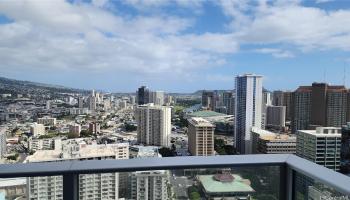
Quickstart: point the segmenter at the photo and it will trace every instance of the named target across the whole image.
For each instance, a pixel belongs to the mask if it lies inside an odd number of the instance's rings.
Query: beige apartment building
[[[214,125],[208,121],[202,118],[192,118],[187,121],[189,121],[188,130],[188,144],[189,152],[194,156],[207,156],[214,155],[214,135],[215,125]]]

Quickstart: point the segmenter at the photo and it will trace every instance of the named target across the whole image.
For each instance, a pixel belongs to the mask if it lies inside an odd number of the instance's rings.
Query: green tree
[[[80,137],[90,137],[94,134],[88,130],[81,130],[80,135]]]
[[[200,200],[200,194],[197,192],[193,192],[191,193],[190,194],[190,199],[193,200]]]
[[[15,155],[8,156],[7,158],[8,160],[12,160],[16,161],[18,159],[19,155],[17,152]]]
[[[77,138],[78,138],[78,135],[70,132],[68,134],[68,139]]]
[[[125,123],[124,125],[125,131],[129,132],[136,131],[137,130],[137,126],[133,125],[134,124]]]
[[[171,149],[166,147],[163,147],[158,150],[159,154],[163,155],[161,156],[164,157],[173,157],[175,156],[175,152]]]

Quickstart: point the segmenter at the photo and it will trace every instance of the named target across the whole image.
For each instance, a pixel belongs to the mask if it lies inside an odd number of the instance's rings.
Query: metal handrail
[[[250,167],[269,166],[281,166],[312,178],[324,184],[332,187],[345,195],[350,195],[350,178],[339,173],[294,155],[288,154],[260,154],[258,155],[242,155],[199,157],[182,157],[160,158],[144,158],[136,159],[114,160],[105,160],[67,161],[47,162],[20,164],[6,164],[0,165],[0,178],[24,177],[43,176],[63,175],[101,173],[124,172],[155,170],[162,170],[206,168],[221,168],[246,166]]]
[[[197,156],[187,157],[174,157],[152,158],[127,159],[115,160],[87,160],[81,161],[77,160],[67,161],[45,162],[18,164],[8,164],[0,165],[0,178],[24,177],[41,176],[47,176],[73,174],[109,173],[114,172],[127,172],[151,170],[159,170],[184,169],[207,168],[229,167],[242,166],[276,166],[285,165],[287,158],[291,155],[285,154],[278,154],[274,155],[262,154],[260,155],[251,155],[217,156],[201,157]]]
[[[344,193],[342,194],[350,195],[350,177],[347,176],[317,164],[294,155],[290,156],[289,156],[286,162],[288,167],[293,170],[301,174],[311,178],[319,182],[331,187],[339,192]]]

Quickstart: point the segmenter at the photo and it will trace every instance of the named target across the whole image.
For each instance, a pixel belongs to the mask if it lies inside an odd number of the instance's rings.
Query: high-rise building
[[[203,91],[202,94],[202,107],[203,107],[209,110],[214,111],[215,111],[216,105],[216,95],[214,91]]]
[[[132,173],[132,188],[131,199],[140,200],[159,200],[168,199],[168,195],[167,188],[169,176],[166,170],[157,170],[153,171],[140,171]]]
[[[234,134],[235,146],[238,151],[242,154],[250,154],[252,151],[252,147],[251,128],[256,127],[261,128],[262,106],[263,97],[262,96],[262,76],[249,74],[245,74],[247,75],[236,76],[235,93],[235,130]]]
[[[341,129],[333,127],[317,127],[316,130],[299,130],[297,133],[297,155],[301,157],[311,161],[315,163],[337,171],[339,170],[340,166],[340,159],[341,137]]]
[[[340,127],[345,124],[349,115],[347,112],[348,106],[348,101],[349,91],[343,86],[331,86],[325,83],[313,83],[312,86],[302,86],[297,89],[293,94],[292,101],[292,130],[294,133],[298,130],[313,129],[316,127],[321,126],[329,127],[332,126],[336,127]]]
[[[155,92],[150,92],[150,98],[149,96],[150,102],[150,103],[154,103],[156,105],[164,105],[164,92],[162,91],[153,91]]]
[[[261,128],[264,129],[265,129],[266,124],[267,106],[273,105],[272,104],[272,97],[271,92],[265,89],[263,89],[263,98],[262,103],[261,120]]]
[[[296,133],[297,130],[301,130],[308,129],[309,123],[310,125],[311,107],[311,97],[312,91],[311,93],[310,87],[304,86],[300,86],[292,95],[292,102],[291,106],[292,112],[291,110],[292,116],[292,133]]]
[[[50,100],[49,100],[47,101],[46,102],[46,109],[49,110],[53,107],[52,106],[51,104],[52,104]]]
[[[30,130],[31,134],[35,137],[42,135],[45,135],[45,128],[43,124],[33,123],[33,125],[31,125]]]
[[[174,103],[174,99],[173,96],[172,96],[168,94],[169,95],[166,95],[165,99],[165,103],[168,107],[169,106]]]
[[[79,96],[78,99],[78,106],[79,108],[83,108],[84,106],[84,100],[82,96]]]
[[[66,140],[61,149],[51,150],[41,150],[37,151],[32,155],[27,157],[25,161],[26,163],[37,162],[56,162],[68,160],[95,160],[118,159],[128,159],[129,155],[129,145],[126,143],[97,145],[98,144],[88,144],[83,140]],[[79,175],[79,199],[118,199],[119,183],[119,173],[104,173],[102,174],[89,174]],[[48,199],[63,200],[63,180],[62,176],[52,176],[46,177],[33,177],[27,178],[27,191],[29,200],[42,199]]]
[[[138,105],[142,105],[150,103],[150,98],[149,100],[150,94],[150,93],[149,89],[145,86],[140,86],[142,87],[138,88],[137,95],[137,103]]]
[[[234,115],[235,106],[234,105],[234,93],[229,91],[225,91],[222,96],[223,102],[223,104],[226,108],[226,114],[230,115]]]
[[[295,154],[296,152],[296,137],[291,135],[285,134],[279,134],[253,127],[252,129],[253,145],[253,153],[256,154]]]
[[[94,111],[96,110],[97,106],[96,97],[92,96],[90,96],[89,99],[89,110]]]
[[[285,126],[286,108],[285,106],[267,106],[266,111],[266,127],[280,130],[284,128]]]
[[[285,91],[287,92],[283,92],[283,105],[281,105],[286,107],[286,121],[291,121],[292,117],[291,114],[292,106],[291,108],[292,100],[293,95],[292,97],[292,95],[293,93],[289,91]]]
[[[39,118],[37,119],[37,123],[40,124],[42,124],[48,126],[55,126],[56,124],[56,118],[51,118],[53,117],[44,116],[46,117]]]
[[[147,104],[145,105],[141,105],[137,107],[135,115],[137,122],[138,127],[137,128],[138,142],[147,145],[166,146],[170,146],[171,122],[171,108],[166,106],[162,106],[151,104]]]
[[[6,128],[0,128],[0,159],[2,159],[6,153],[7,151],[6,138],[7,140],[6,133]]]
[[[134,96],[130,96],[130,104],[133,105],[136,103],[136,97]]]
[[[283,96],[284,98],[283,93],[285,92],[281,91],[275,91],[274,90],[273,95],[272,105],[277,106],[283,106],[284,99]]]
[[[190,118],[188,121],[188,148],[191,155],[196,156],[210,156],[215,154],[214,149],[214,135],[215,125],[214,125],[208,121],[202,118]]]
[[[285,106],[286,108],[286,115],[285,117],[287,121],[290,121],[291,119],[291,112],[292,94],[294,93],[287,91],[274,91],[273,94],[273,98],[272,105],[277,106]]]
[[[169,172],[166,170],[153,170],[151,171],[143,171],[133,172],[131,175],[131,184],[130,199],[141,200],[158,200],[169,199],[168,195],[170,191],[168,191],[169,177]],[[156,152],[152,149],[146,148],[145,147],[139,149],[136,160],[142,158],[146,157],[161,157],[161,155]]]

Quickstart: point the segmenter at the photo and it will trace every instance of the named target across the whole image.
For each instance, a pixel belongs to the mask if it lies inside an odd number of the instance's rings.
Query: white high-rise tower
[[[171,122],[171,108],[166,106],[160,106],[152,104],[144,104],[146,105],[141,105],[137,107],[136,112],[136,119],[138,126],[137,130],[138,134],[138,142],[147,145],[166,146],[170,146]]]
[[[235,140],[235,146],[238,152],[242,154],[252,154],[252,145],[251,128],[254,127],[261,128],[262,116],[262,76],[250,74],[244,74],[236,77],[235,84],[235,93],[236,98],[235,105],[235,134],[234,132]]]

